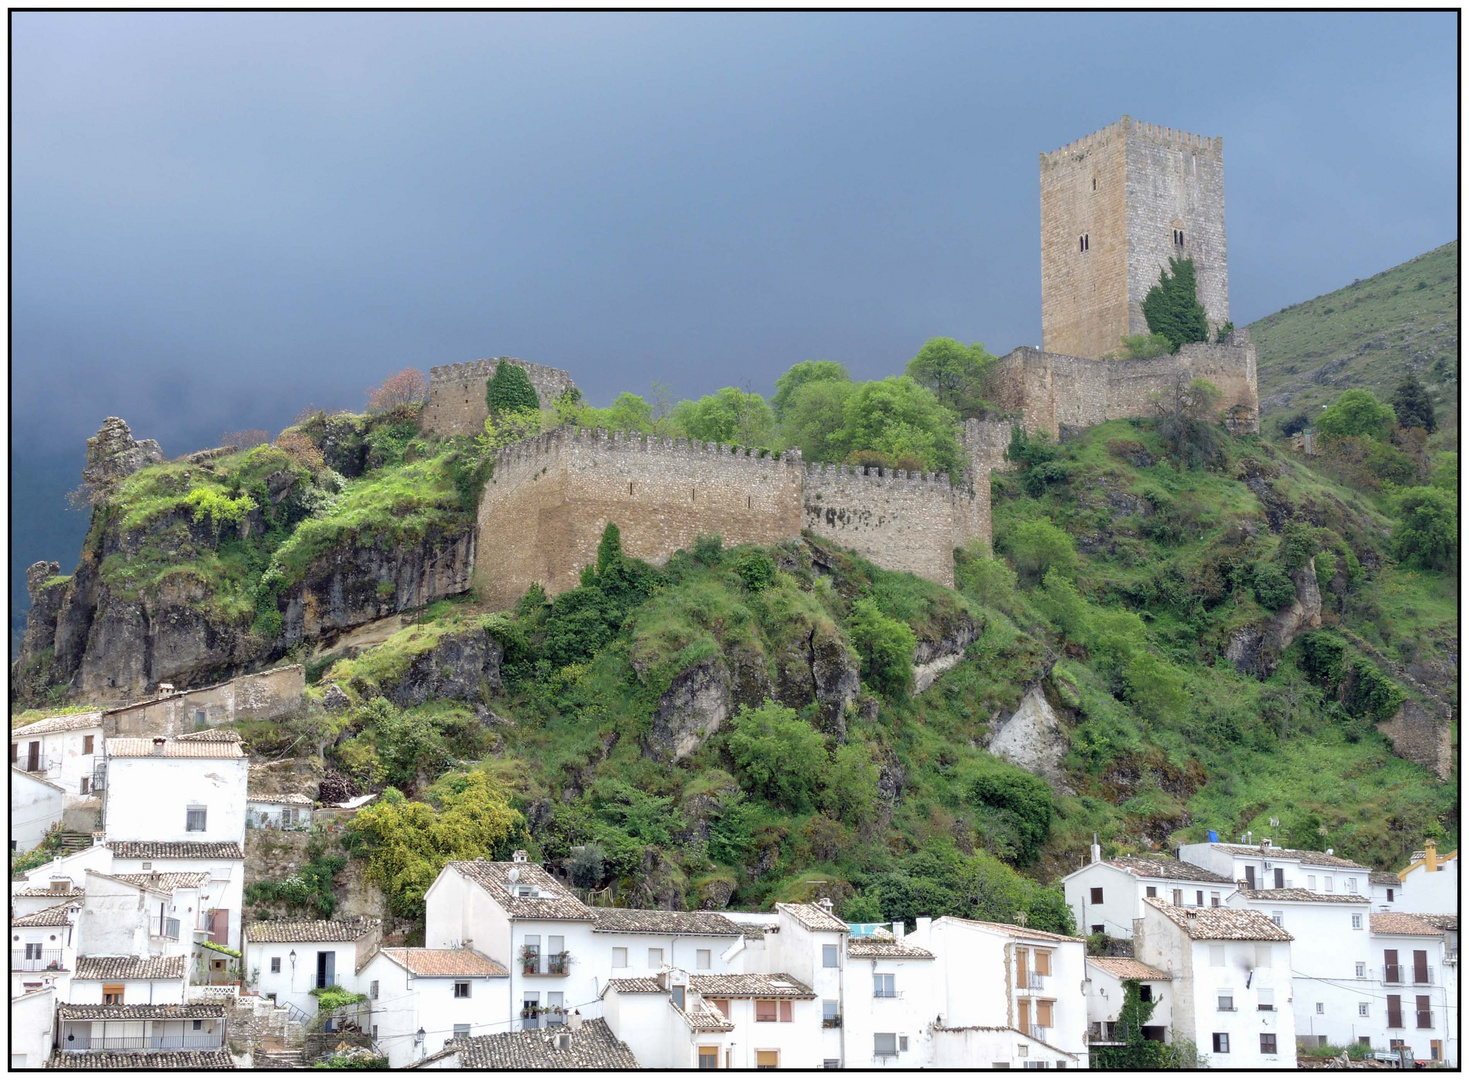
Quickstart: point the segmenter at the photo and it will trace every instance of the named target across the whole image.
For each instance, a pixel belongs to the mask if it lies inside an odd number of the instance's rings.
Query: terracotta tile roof
[[[634,978],[613,978],[608,980],[608,988],[616,989],[620,993],[666,993],[667,991],[660,985],[656,979],[649,977],[636,977]]]
[[[245,757],[236,732],[220,733],[232,735],[234,739],[218,738],[200,738],[215,732],[200,732],[194,734],[167,739],[163,742],[161,752],[155,753],[155,744],[153,738],[114,738],[106,740],[106,752],[109,757],[118,758],[224,758],[237,759]]]
[[[437,1059],[457,1054],[459,1069],[640,1069],[640,1065],[627,1045],[618,1040],[604,1020],[584,1020],[579,1031],[571,1032],[568,1025],[554,1025],[539,1029],[471,1037],[455,1041],[439,1053],[414,1063],[408,1068],[417,1068]],[[570,1049],[558,1049],[558,1035],[570,1034]]]
[[[71,898],[79,898],[84,896],[84,890],[73,885],[68,890],[58,892],[45,887],[34,887],[16,891],[12,896],[23,898],[37,898],[54,897],[58,899]]]
[[[222,1047],[214,1050],[193,1050],[122,1053],[104,1052],[58,1053],[46,1063],[48,1069],[148,1070],[215,1069],[231,1069],[235,1067],[227,1049]]]
[[[689,986],[703,996],[723,998],[776,997],[809,999],[815,996],[810,988],[784,973],[770,974],[744,974],[690,975]]]
[[[1234,885],[1229,878],[1199,866],[1166,856],[1117,856],[1103,861],[1107,864],[1136,876],[1181,881]]]
[[[57,1005],[57,1018],[63,1020],[106,1020],[151,1019],[158,1020],[223,1018],[225,1014],[223,1003],[177,1004],[148,1005],[140,1004],[106,1005],[96,1004],[64,1004]]]
[[[280,920],[260,921],[247,924],[244,933],[247,943],[267,943],[354,942],[365,936],[380,925],[380,920],[363,917],[352,919],[326,920]]]
[[[247,802],[261,802],[265,803],[309,806],[314,805],[314,800],[303,794],[271,794],[249,793],[247,797]]]
[[[175,741],[213,743],[231,743],[240,744],[243,740],[237,731],[225,728],[209,728],[177,736]]]
[[[1370,920],[1371,931],[1376,934],[1403,936],[1426,936],[1443,937],[1444,929],[1434,925],[1421,916],[1404,912],[1371,913]]]
[[[1397,874],[1390,871],[1386,871],[1372,870],[1369,875],[1369,880],[1371,884],[1378,885],[1395,886],[1399,884],[1399,879]]]
[[[861,938],[848,940],[848,955],[853,958],[872,959],[892,958],[897,959],[933,959],[934,955],[925,949],[902,942],[870,938]]]
[[[429,977],[474,976],[508,976],[508,970],[497,962],[472,949],[383,948],[382,954],[415,975]]]
[[[980,927],[1015,938],[1046,941],[1065,942],[1084,942],[1084,938],[1067,936],[1022,926],[967,919],[951,916],[945,916],[951,921],[959,924]]]
[[[64,903],[46,908],[28,915],[11,917],[10,925],[14,927],[36,927],[65,926],[71,923],[73,913],[79,909],[76,903]]]
[[[1441,914],[1431,913],[1413,913],[1415,918],[1440,930],[1458,932],[1458,913],[1445,913]]]
[[[446,864],[467,879],[481,886],[507,913],[516,918],[573,921],[593,921],[594,913],[537,864],[528,862],[500,862],[478,859],[471,861],[456,861]],[[534,887],[540,895],[536,897],[515,896],[511,888],[512,884]],[[512,883],[509,877],[511,872],[518,872],[518,882]]]
[[[1087,957],[1086,962],[1121,979],[1133,979],[1141,981],[1171,981],[1171,977],[1168,973],[1130,957]]]
[[[1145,898],[1144,902],[1154,907],[1193,940],[1288,941],[1294,940],[1292,936],[1261,912],[1248,909],[1225,908],[1190,908],[1173,906],[1155,898]]]
[[[86,956],[78,958],[75,980],[117,979],[122,980],[151,979],[180,979],[185,976],[188,957],[181,955],[164,957],[106,956]]]
[[[171,892],[179,888],[198,888],[209,882],[210,876],[207,872],[150,872],[107,875],[117,880],[159,891]]]
[[[1220,843],[1215,845],[1218,849],[1238,855],[1290,860],[1320,866],[1349,869],[1371,870],[1369,867],[1335,855],[1307,849],[1294,849],[1272,846],[1264,850],[1259,846]]]
[[[240,844],[234,842],[158,841],[108,841],[107,845],[117,857],[125,859],[148,859],[173,858],[222,860],[227,859],[243,860],[244,854]]]
[[[777,903],[776,910],[787,914],[808,930],[849,932],[849,927],[845,922],[835,917],[831,912],[821,905],[800,903]]]
[[[701,1000],[692,1001],[683,1009],[673,1006],[692,1030],[699,1031],[718,1031],[722,1032],[734,1030],[735,1025],[718,1010]]]
[[[742,928],[717,912],[703,911],[686,912],[648,909],[594,908],[592,912],[594,920],[593,932],[610,933],[639,933],[696,936],[717,936],[738,937],[742,932]]]
[[[1259,889],[1239,888],[1238,893],[1246,899],[1360,904],[1365,905],[1370,904],[1370,896],[1350,893],[1322,893],[1300,888],[1272,889]]]
[[[72,714],[45,718],[23,727],[11,729],[11,739],[69,731],[83,730],[91,728],[100,729],[102,725],[102,715],[100,711]]]

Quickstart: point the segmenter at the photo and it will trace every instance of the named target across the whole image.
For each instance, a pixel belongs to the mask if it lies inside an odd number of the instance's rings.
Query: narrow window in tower
[[[633,482],[629,482],[628,489],[628,494],[631,495],[633,494]]]
[[[1082,234],[1079,240],[1079,250],[1084,253],[1089,250],[1089,234]]]
[[[1097,180],[1094,176],[1092,179],[1092,190],[1095,192],[1097,189]]]

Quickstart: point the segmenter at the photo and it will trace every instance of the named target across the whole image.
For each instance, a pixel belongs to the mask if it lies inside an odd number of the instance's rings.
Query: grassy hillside
[[[1258,348],[1258,374],[1264,427],[1267,432],[1284,416],[1304,409],[1312,417],[1346,388],[1367,388],[1388,401],[1402,376],[1415,373],[1429,389],[1439,410],[1447,449],[1455,447],[1458,424],[1459,360],[1458,244],[1457,240],[1373,277],[1275,313],[1248,327]]]

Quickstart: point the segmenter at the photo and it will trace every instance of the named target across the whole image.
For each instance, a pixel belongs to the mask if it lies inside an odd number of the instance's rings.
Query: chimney
[[[1436,845],[1436,841],[1432,839],[1425,840],[1425,868],[1426,872],[1437,872],[1439,869]]]
[[[516,849],[512,855],[512,861],[518,863],[524,863],[528,861],[528,853],[523,849]]]
[[[898,942],[902,941],[906,933],[905,929],[906,925],[904,920],[899,919],[892,922],[892,931],[894,936],[894,940]]]
[[[556,1040],[556,1048],[560,1051],[570,1051],[572,1046],[572,1035],[569,1033],[558,1033]]]
[[[1101,849],[1095,832],[1090,849],[1090,863],[1095,864],[1101,862]]]
[[[573,1032],[580,1032],[583,1020],[579,1010],[574,1009],[568,1018],[567,1023],[567,1027]]]
[[[163,754],[167,739],[163,737],[154,737],[152,741],[152,756],[162,756]]]
[[[831,913],[833,909],[833,903],[831,899],[823,896],[816,901],[816,905],[824,910],[828,913]]]

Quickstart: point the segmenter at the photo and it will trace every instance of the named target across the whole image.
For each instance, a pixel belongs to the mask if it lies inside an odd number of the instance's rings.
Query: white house
[[[103,732],[102,713],[95,711],[49,717],[11,731],[11,766],[45,777],[66,792],[66,806],[90,798],[96,763],[100,760]]]
[[[65,793],[61,786],[36,773],[25,772],[12,766],[10,773],[10,850],[12,854],[29,851],[38,846],[49,830],[61,822],[65,807]]]
[[[71,1004],[150,1005],[184,1003],[187,989],[188,957],[182,955],[160,956],[86,956],[79,956],[71,987]]]
[[[1257,845],[1211,842],[1182,845],[1179,850],[1179,860],[1205,868],[1251,889],[1277,889],[1294,888],[1326,893],[1346,892],[1370,895],[1370,867],[1338,856],[1331,849],[1324,852],[1277,847],[1268,837]]]
[[[106,740],[106,772],[104,792],[105,829],[108,841],[135,840],[243,844],[247,800],[248,762],[235,731],[208,730],[174,738],[119,738]]]
[[[184,913],[193,919],[187,932],[202,930],[204,939],[239,951],[244,883],[244,851],[239,842],[217,842],[118,840],[109,839],[106,845],[112,856],[113,875],[127,879],[133,875],[160,874],[204,874],[208,877],[199,888],[198,905],[194,911]]]
[[[911,1068],[930,1061],[930,1026],[939,1011],[934,952],[891,934],[883,938],[871,936],[847,938],[842,992],[837,1000],[822,999],[823,1037],[839,1036],[842,1042],[841,1068]],[[920,925],[931,922],[922,917]]]
[[[512,1019],[508,969],[472,948],[441,949],[383,948],[373,953],[355,974],[358,991],[368,994],[368,1028],[377,1047],[388,1056],[390,1068],[400,1068],[441,1051],[450,1041],[509,1031]],[[553,1018],[559,1026],[567,1018],[563,1015]]]
[[[1117,856],[1102,860],[1099,845],[1092,844],[1090,862],[1062,879],[1063,892],[1079,926],[1085,934],[1105,933],[1115,938],[1131,938],[1134,921],[1143,915],[1143,900],[1154,896],[1177,906],[1218,907],[1226,902],[1235,885],[1232,879],[1201,866],[1160,855],[1140,856]]]
[[[847,955],[848,925],[833,915],[831,900],[823,898],[811,903],[777,903],[775,933],[763,936],[763,951],[752,951],[746,961],[745,971],[784,972],[810,988],[820,1003],[820,1016],[842,1015],[850,995],[847,986],[849,963]],[[840,1062],[837,1067],[846,1067],[848,1050],[863,1055],[863,1049],[852,1044],[850,1034],[841,1027],[823,1025],[819,1032],[821,1043],[820,1063]],[[860,992],[872,993],[870,979]]]
[[[1235,1070],[1296,1067],[1295,1023],[1292,1008],[1292,935],[1260,912],[1235,908],[1183,908],[1148,898],[1144,915],[1134,927],[1134,953],[1137,960],[1170,974],[1173,989],[1172,1020],[1173,1040],[1190,1039],[1210,1067]]]
[[[1458,1039],[1460,1019],[1457,990],[1457,956],[1450,962],[1445,931],[1435,924],[1440,917],[1391,912],[1370,915],[1371,979],[1362,989],[1361,998],[1370,1012],[1362,1017],[1364,1029],[1370,1019],[1372,1045],[1379,1050],[1409,1046],[1416,1061],[1441,1062],[1456,1068],[1460,1063]]]
[[[54,987],[48,985],[18,995],[12,992],[9,1021],[9,1065],[11,1070],[41,1068],[50,1057],[54,1041],[54,1020],[57,996]]]
[[[10,921],[12,940],[10,946],[10,995],[15,998],[53,985],[61,1001],[66,999],[71,976],[76,970],[77,940],[76,925],[81,903],[76,900],[64,900],[50,907],[23,915],[12,912]]]
[[[1088,1067],[1085,945],[1082,939],[1024,927],[943,916],[902,939],[935,954],[933,995],[932,1064],[937,1067],[1050,1067],[1083,1068]]]
[[[538,865],[525,860],[525,852],[516,852],[512,863],[483,860],[449,862],[425,894],[426,910],[425,946],[434,949],[472,948],[489,957],[502,958],[510,974],[505,987],[515,1028],[539,1027],[543,1018],[580,1008],[583,1013],[598,1006],[601,973],[609,969],[610,960],[602,956],[608,938],[594,934],[594,912]]]
[[[606,1022],[599,1019],[583,1021],[574,1013],[567,1025],[546,1029],[534,1029],[470,1037],[452,1042],[443,1050],[407,1067],[413,1069],[464,1069],[482,1071],[500,1071],[534,1069],[569,1071],[590,1069],[628,1071],[640,1068],[640,1064],[626,1044],[617,1039]]]
[[[208,876],[202,873],[144,874],[104,874],[89,870],[78,925],[82,953],[92,956],[193,956],[202,890]]]
[[[1423,851],[1414,852],[1408,866],[1397,874],[1403,889],[1397,910],[1433,913],[1456,912],[1458,908],[1459,875],[1457,850],[1442,856],[1438,854],[1436,842],[1428,840]]]
[[[723,955],[742,937],[742,928],[720,913],[708,911],[685,912],[648,909],[592,908],[594,953],[586,958],[591,965],[606,957],[608,964],[596,972],[603,987],[610,978],[654,977],[667,968],[679,968],[698,974],[738,970]]]
[[[247,799],[247,827],[265,829],[309,830],[312,822],[314,801],[304,794],[292,794],[250,795]]]
[[[73,1062],[69,1055],[105,1052],[118,1055],[117,1064],[126,1068],[132,1055],[160,1051],[192,1050],[199,1051],[218,1050],[224,1046],[226,1027],[224,1005],[217,1003],[195,1004],[120,1005],[66,1004],[58,1005],[55,1016],[58,1058],[53,1067],[89,1067],[80,1061]]]
[[[243,930],[243,969],[259,995],[289,1005],[308,1015],[316,1013],[316,1002],[311,990],[339,984],[361,993],[355,973],[364,965],[382,937],[380,920],[363,917],[352,919],[324,920],[276,920],[248,923]]]
[[[1260,912],[1292,935],[1291,964],[1293,971],[1293,1012],[1299,1042],[1338,1046],[1356,1042],[1365,1029],[1359,1007],[1370,963],[1369,919],[1372,901],[1367,893],[1322,893],[1301,889],[1239,890],[1231,900],[1231,906]]]
[[[1372,909],[1377,912],[1402,910],[1403,894],[1403,886],[1396,873],[1389,871],[1380,871],[1374,870],[1369,873]]]
[[[1087,984],[1087,1008],[1090,1046],[1114,1044],[1124,1041],[1116,1029],[1124,999],[1124,982],[1138,981],[1141,1000],[1153,1003],[1154,1008],[1142,1030],[1143,1038],[1168,1043],[1172,1012],[1172,996],[1171,975],[1131,957],[1098,956],[1086,958]]]
[[[60,883],[69,882],[72,890],[80,892],[85,883],[85,873],[88,868],[109,873],[112,868],[112,851],[104,845],[95,843],[90,847],[86,847],[65,855],[58,856],[47,863],[22,873],[11,881],[12,904],[17,904],[17,898],[41,890],[48,892],[63,891]]]

